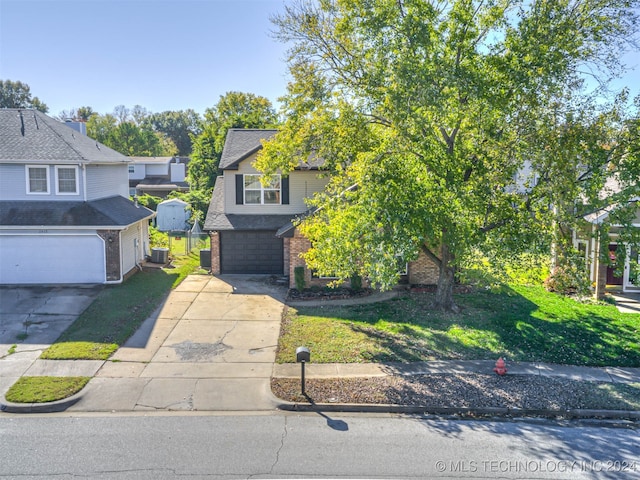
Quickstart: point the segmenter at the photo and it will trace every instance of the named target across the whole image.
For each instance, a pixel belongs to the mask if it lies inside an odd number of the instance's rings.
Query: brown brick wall
[[[120,231],[116,230],[100,230],[96,233],[104,240],[105,246],[105,255],[106,277],[106,281],[118,281],[122,279],[121,270],[120,247]]]
[[[210,240],[211,267],[212,275],[220,275],[220,237],[218,232],[209,232]]]
[[[418,257],[415,261],[409,263],[408,272],[409,283],[414,285],[419,284],[432,285],[438,282],[439,271],[437,265],[421,251]]]
[[[288,272],[290,281],[290,288],[295,288],[295,278],[294,271],[295,267],[300,266],[305,267],[305,283],[307,287],[312,286],[324,286],[331,282],[331,279],[327,279],[313,278],[310,271],[306,266],[300,255],[308,250],[311,245],[308,239],[302,236],[296,228],[293,238],[288,239],[288,256],[287,253],[287,242],[285,242],[285,258],[289,258],[289,264],[285,271]],[[418,259],[408,265],[408,280],[410,284],[437,284],[438,278],[438,267],[421,251]],[[363,280],[363,286],[367,282]]]

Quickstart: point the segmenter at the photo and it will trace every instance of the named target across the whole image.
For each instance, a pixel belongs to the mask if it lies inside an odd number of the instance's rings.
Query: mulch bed
[[[363,289],[356,291],[349,288],[337,288],[333,289],[319,288],[317,289],[306,289],[301,292],[296,289],[289,289],[287,296],[287,300],[295,301],[316,300],[339,300],[365,297],[369,296],[374,292],[370,289]]]
[[[629,392],[626,398],[632,397],[631,402],[596,387],[602,383],[526,375],[508,375],[503,377],[481,374],[429,374],[427,375],[322,379],[311,378],[306,380],[305,389],[308,396],[314,403],[383,404],[434,407],[479,408],[560,409],[591,409],[638,410],[640,403],[640,388],[624,385]],[[271,382],[272,392],[284,401],[306,403],[310,401],[300,393],[300,380],[291,378],[273,378]]]

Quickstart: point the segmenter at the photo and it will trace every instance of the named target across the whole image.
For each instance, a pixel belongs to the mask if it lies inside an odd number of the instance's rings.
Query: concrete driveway
[[[284,304],[285,288],[269,285],[264,277],[230,276],[217,277],[194,275],[184,280],[158,309],[142,326],[97,372],[86,388],[81,400],[67,411],[108,411],[203,410],[272,410],[280,403],[272,394],[270,384]]]
[[[60,336],[92,302],[103,287],[99,286],[55,286],[51,287],[35,286],[23,286],[19,287],[0,287],[0,392],[4,393],[19,377],[25,374],[42,352]],[[7,354],[11,350],[15,351],[11,355]]]
[[[131,338],[107,362],[39,360],[39,356],[92,301],[99,289],[66,288],[46,289],[31,288],[2,289],[0,364],[0,392],[4,393],[21,375],[48,375],[58,376],[83,375],[94,377],[81,393],[80,399],[66,411],[243,410],[272,410],[281,402],[271,394],[270,384],[286,292],[286,288],[269,284],[266,277],[193,275],[186,278],[166,299]],[[8,354],[12,345],[16,345],[14,353]],[[20,335],[26,327],[28,336]]]

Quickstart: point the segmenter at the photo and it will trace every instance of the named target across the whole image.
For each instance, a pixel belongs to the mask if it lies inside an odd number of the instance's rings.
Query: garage
[[[53,284],[92,283],[101,284],[105,282],[105,257],[103,240],[95,234],[41,235],[0,235],[0,284]]]
[[[225,231],[220,233],[220,257],[221,274],[274,274],[279,275],[283,274],[283,240],[275,236],[276,231]]]

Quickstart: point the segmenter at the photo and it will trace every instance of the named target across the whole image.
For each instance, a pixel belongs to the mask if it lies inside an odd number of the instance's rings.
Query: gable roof
[[[271,139],[279,130],[273,129],[246,129],[234,128],[228,130],[219,165],[219,169],[237,170],[240,163],[258,151],[262,148],[262,141]],[[312,155],[306,161],[301,160],[296,168],[306,170],[321,168],[325,162]]]
[[[0,201],[0,226],[7,227],[74,227],[105,228],[120,229],[144,219],[153,217],[156,213],[144,207],[138,206],[130,200],[120,196],[114,196],[88,202],[76,201]]]
[[[228,130],[219,164],[219,169],[237,169],[240,162],[258,151],[262,148],[262,140],[267,140],[274,136],[278,131],[274,129],[239,129],[235,128]]]
[[[0,109],[0,162],[9,163],[47,163],[51,162],[80,164],[85,163],[98,163],[109,164],[130,162],[127,157],[104,145],[78,132],[65,124],[54,119],[37,110],[25,109]]]

